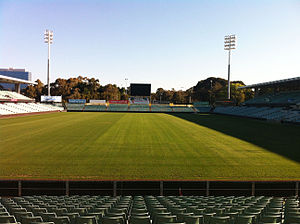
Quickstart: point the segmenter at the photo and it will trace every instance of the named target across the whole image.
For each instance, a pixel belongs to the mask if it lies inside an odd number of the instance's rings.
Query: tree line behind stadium
[[[61,95],[64,103],[71,99],[86,99],[88,102],[90,99],[117,100],[128,100],[130,93],[130,89],[127,90],[123,87],[119,87],[114,84],[101,85],[98,79],[79,76],[76,78],[63,79],[59,78],[55,80],[55,82],[51,83],[51,96]],[[158,88],[155,93],[151,93],[151,102],[166,103],[186,104],[199,101],[206,101],[213,105],[217,101],[226,99],[227,95],[227,80],[220,78],[211,77],[204,80],[199,81],[196,85],[186,90],[176,90],[172,88],[171,90],[166,90],[162,88]],[[233,81],[231,84],[231,97],[233,102],[237,105],[254,97],[254,92],[250,89],[238,89],[238,87],[246,85],[241,81]],[[36,80],[37,84],[28,86],[27,88],[23,90],[23,94],[31,98],[34,98],[38,103],[40,100],[42,95],[47,95],[47,85],[44,85],[40,80]],[[266,89],[259,92],[261,93],[266,93],[270,90]]]

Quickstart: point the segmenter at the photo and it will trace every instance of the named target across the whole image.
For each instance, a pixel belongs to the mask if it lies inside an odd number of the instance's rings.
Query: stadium
[[[276,3],[256,2],[246,3],[190,1],[183,2],[145,1],[44,1],[13,2],[4,0],[0,5],[1,22],[0,49],[1,66],[8,68],[0,68],[0,224],[248,224],[300,224],[300,201],[299,194],[300,172],[300,77],[296,75],[299,70],[299,25],[298,3]],[[224,49],[229,63],[223,65],[218,36],[233,29],[240,35],[241,48],[236,52],[236,34],[224,36]],[[47,54],[34,41],[41,29],[46,30],[43,35],[48,49],[47,69],[41,66]],[[53,41],[53,31],[47,28],[55,28],[55,45]],[[233,71],[230,64],[235,51]]]

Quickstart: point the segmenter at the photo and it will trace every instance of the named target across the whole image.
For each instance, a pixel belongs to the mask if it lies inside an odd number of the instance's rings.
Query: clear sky
[[[237,47],[232,56],[232,80],[241,80],[248,84],[293,77],[300,76],[300,0],[293,0],[251,0],[247,1],[219,0],[162,0],[113,0],[93,1],[83,0],[79,1],[63,0],[0,0],[0,68],[6,68],[10,67],[23,68],[32,72],[33,80],[40,79],[45,83],[47,71],[47,46],[43,41],[43,34],[46,28],[54,31],[54,42],[51,47],[51,82],[60,77],[65,78],[81,76],[94,77],[99,79],[101,84],[114,83],[120,86],[125,86],[125,77],[129,82],[142,82],[151,83],[153,92],[159,87],[167,89],[186,89],[194,85],[200,80],[213,76],[227,78],[227,54],[223,46],[224,36],[228,34],[237,34]]]

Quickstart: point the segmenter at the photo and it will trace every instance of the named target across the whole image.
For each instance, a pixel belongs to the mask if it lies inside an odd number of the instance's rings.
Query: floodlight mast
[[[231,97],[230,94],[230,64],[231,50],[234,50],[236,46],[236,35],[228,35],[223,39],[225,39],[224,42],[224,50],[228,50],[228,99],[229,101]]]
[[[44,34],[44,42],[48,44],[48,56],[47,73],[47,82],[48,92],[48,96],[50,96],[50,46],[53,42],[53,31],[49,30],[46,30]]]

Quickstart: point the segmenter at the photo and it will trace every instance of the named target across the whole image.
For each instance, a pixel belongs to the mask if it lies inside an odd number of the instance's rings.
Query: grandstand
[[[38,113],[45,112],[58,111],[62,111],[65,109],[62,107],[56,106],[48,104],[35,103],[34,100],[15,92],[5,91],[0,91],[0,116],[8,116],[22,114]]]
[[[287,89],[290,85],[292,89],[300,85],[300,77],[296,77],[298,78],[280,80],[276,81],[256,84],[247,86],[238,87],[242,89],[249,88],[254,88],[256,93],[255,97],[243,103],[242,106],[236,107],[233,106],[217,107],[213,110],[214,113],[253,118],[283,122],[300,123],[300,90],[296,89],[292,91],[278,91],[282,88]],[[273,93],[259,95],[259,88],[267,88],[271,89],[275,89]]]
[[[24,197],[2,198],[0,205],[1,212],[0,219],[0,223],[50,223],[83,224],[87,223],[96,224],[124,224],[128,223],[133,224],[154,224],[173,223],[196,224],[219,224],[223,223],[228,224],[235,223],[239,224],[270,223],[283,223],[287,224],[300,223],[300,212],[299,201],[297,197],[291,197],[285,198],[281,197],[251,196],[241,196],[237,197],[231,196],[171,196],[167,197],[159,196],[119,196],[117,197],[105,196],[25,196]]]

